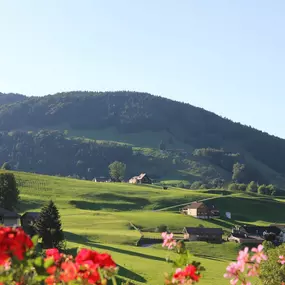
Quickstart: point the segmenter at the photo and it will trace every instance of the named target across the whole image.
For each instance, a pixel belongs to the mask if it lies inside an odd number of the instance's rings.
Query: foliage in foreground
[[[35,250],[36,239],[32,240],[21,228],[0,227],[0,285],[40,285],[44,284],[51,285],[85,285],[89,284],[106,285],[108,280],[112,280],[113,285],[117,284],[116,280],[117,266],[110,255],[105,253],[101,253],[88,249],[81,249],[75,257],[61,253],[55,248],[45,250],[44,256],[39,255]],[[285,245],[275,248],[267,247],[267,252],[265,253],[262,244],[256,248],[252,248],[251,253],[247,247],[238,254],[237,261],[230,264],[224,277],[231,279],[230,284],[252,285],[248,278],[256,277],[260,279],[263,284],[275,285],[276,284],[284,285]],[[170,249],[174,249],[178,255],[177,260],[173,261],[173,272],[165,274],[165,285],[196,284],[202,277],[201,273],[204,269],[199,263],[192,261],[189,253],[186,249],[183,241],[175,241],[172,234],[162,233],[163,241],[163,247]]]
[[[115,277],[117,270],[117,266],[110,255],[105,253],[101,253],[88,249],[81,249],[75,257],[61,253],[56,248],[46,249],[44,257],[37,254],[35,250],[36,241],[31,239],[21,228],[1,227],[0,230],[0,285],[39,285],[43,284],[52,285],[85,285],[89,284],[106,285],[108,280],[112,279],[113,285],[117,285]],[[201,278],[200,271],[203,269],[199,263],[189,262],[189,256],[182,244],[177,247],[177,252],[180,253],[180,258],[174,262],[175,271],[170,274],[165,274],[165,284],[195,284]],[[169,235],[165,233],[165,238],[164,245],[171,249],[176,243],[173,239],[173,234]]]

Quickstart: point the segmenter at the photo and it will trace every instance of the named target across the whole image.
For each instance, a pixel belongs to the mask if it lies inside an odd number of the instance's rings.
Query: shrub
[[[168,231],[168,227],[166,225],[162,224],[158,226],[157,226],[155,230],[155,231],[160,233],[165,232],[166,232]]]
[[[284,244],[276,248],[268,249],[267,254],[268,258],[267,262],[262,263],[260,273],[260,278],[263,284],[273,285],[278,284],[283,284],[281,283],[285,281],[285,266],[281,264],[283,261],[278,257],[285,256],[285,246]]]
[[[256,182],[252,181],[251,181],[248,185],[246,189],[246,191],[251,192],[257,193],[258,189],[258,186]]]
[[[185,186],[183,182],[179,182],[177,185],[178,188],[185,188]]]
[[[192,183],[190,187],[190,189],[194,190],[201,189],[202,182],[200,181],[196,181]]]

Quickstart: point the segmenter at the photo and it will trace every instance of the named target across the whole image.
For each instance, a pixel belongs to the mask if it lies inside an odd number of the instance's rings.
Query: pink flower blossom
[[[224,278],[233,278],[230,280],[230,284],[232,285],[236,285],[239,280],[240,267],[240,263],[236,262],[232,262],[226,269],[227,273],[224,274]]]
[[[284,265],[285,263],[285,259],[283,255],[280,255],[279,258],[278,262],[282,265]]]
[[[247,246],[243,251],[241,250],[238,255],[237,259],[240,271],[243,272],[244,272],[245,268],[245,266],[249,261],[249,249]]]
[[[264,246],[260,245],[256,248],[254,248],[251,250],[254,254],[255,253],[252,257],[251,260],[252,262],[256,261],[259,265],[264,259],[264,261],[267,260],[267,256],[266,256],[263,251],[263,247]]]
[[[253,277],[258,276],[259,272],[258,273],[259,268],[259,264],[256,263],[252,265],[248,265],[248,271],[247,276],[249,277]]]
[[[162,246],[164,247],[168,247],[168,249],[172,249],[175,245],[176,247],[176,242],[173,238],[173,233],[167,234],[167,232],[163,232],[161,235],[163,239],[163,243]]]

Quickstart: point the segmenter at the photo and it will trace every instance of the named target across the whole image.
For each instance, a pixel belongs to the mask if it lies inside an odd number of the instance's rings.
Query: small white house
[[[20,226],[20,215],[15,212],[9,211],[3,208],[0,208],[0,224],[6,226]]]

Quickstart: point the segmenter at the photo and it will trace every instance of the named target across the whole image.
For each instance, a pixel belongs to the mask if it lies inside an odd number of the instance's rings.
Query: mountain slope
[[[0,105],[8,104],[12,104],[13,103],[22,101],[26,99],[27,97],[23,95],[20,94],[10,93],[7,94],[3,93],[0,92]]]
[[[71,92],[41,97],[30,97],[23,101],[10,105],[0,105],[0,130],[5,131],[19,130],[66,129],[73,133],[85,133],[86,138],[90,132],[107,130],[111,128],[124,137],[130,137],[134,134],[155,133],[158,147],[160,141],[159,136],[163,134],[162,140],[167,140],[166,147],[172,149],[182,148],[189,152],[196,148],[205,148],[209,147],[218,149],[223,148],[227,152],[240,153],[243,160],[249,162],[254,161],[255,166],[266,173],[265,169],[270,169],[271,178],[282,177],[285,170],[283,162],[285,158],[285,140],[272,136],[268,134],[223,118],[197,107],[144,93],[128,92]],[[145,138],[141,135],[134,146],[141,146]],[[127,143],[132,143],[126,140]]]

